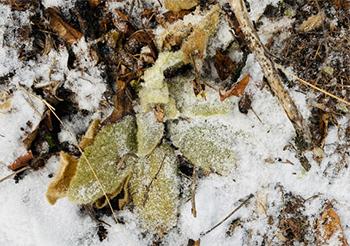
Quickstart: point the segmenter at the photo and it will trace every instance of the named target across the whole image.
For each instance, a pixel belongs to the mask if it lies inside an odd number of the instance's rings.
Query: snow
[[[76,1],[74,0],[43,0],[42,3],[45,8],[54,7],[63,7],[68,8],[73,7]]]
[[[9,112],[0,112],[0,165],[1,169],[12,162],[18,157],[26,153],[26,149],[23,143],[23,141],[28,134],[35,130],[41,120],[45,107],[43,103],[38,98],[34,97],[28,92],[21,90],[14,92],[14,93],[11,99],[12,103],[12,106]],[[26,123],[31,121],[31,124]]]
[[[1,183],[1,194],[2,200],[0,204],[0,245],[19,246],[42,246],[46,245],[59,246],[65,245],[69,246],[88,245],[94,245],[98,244],[99,240],[96,234],[96,223],[91,219],[80,212],[78,207],[70,202],[66,199],[58,201],[55,206],[49,205],[45,198],[46,188],[50,180],[48,174],[52,173],[58,168],[58,157],[52,157],[44,168],[38,171],[28,173],[26,177],[16,185],[11,179]],[[130,229],[126,226],[114,225],[112,221],[107,221],[114,226],[109,229],[110,238],[100,245],[111,245],[116,242],[122,242],[126,245],[140,245],[137,237],[133,236]]]
[[[268,214],[276,218],[282,205],[281,192],[275,187],[282,186],[287,190],[306,199],[319,193],[317,198],[307,201],[305,215],[318,216],[324,202],[328,200],[332,202],[342,222],[346,238],[350,240],[350,209],[348,192],[350,188],[350,172],[346,169],[339,173],[332,172],[342,158],[335,151],[340,144],[345,145],[344,132],[337,129],[345,129],[349,120],[348,114],[338,120],[338,127],[331,127],[325,142],[323,161],[319,164],[312,160],[311,153],[307,153],[312,166],[308,173],[303,170],[292,148],[286,148],[295,136],[295,131],[277,100],[266,87],[262,90],[263,74],[253,55],[249,55],[242,75],[249,72],[251,80],[246,90],[252,95],[252,108],[262,121],[261,123],[250,109],[247,115],[239,112],[237,104],[228,116],[215,118],[216,122],[227,124],[232,132],[245,132],[235,136],[235,141],[228,142],[237,154],[237,168],[227,177],[212,174],[199,180],[196,193],[197,219],[191,213],[191,201],[184,200],[180,208],[178,226],[165,237],[164,245],[186,245],[189,238],[194,239],[200,238],[200,234],[211,228],[241,203],[238,199],[244,199],[251,193],[255,195],[248,204],[239,210],[225,222],[210,233],[201,238],[201,245],[246,245],[261,244],[265,232],[271,239],[277,220],[272,226],[267,223]],[[24,178],[16,184],[12,178],[0,183],[0,245],[25,246],[58,245],[62,246],[81,245],[130,245],[148,245],[151,241],[150,234],[142,238],[137,216],[127,209],[117,214],[126,224],[115,224],[110,216],[102,219],[113,226],[107,227],[108,237],[101,243],[97,237],[96,222],[79,211],[79,207],[65,199],[59,200],[55,206],[50,206],[45,199],[45,193],[50,179],[48,175],[54,173],[58,167],[58,157],[52,156],[42,169],[34,171],[28,169]],[[46,107],[39,98],[31,96],[30,86],[41,87],[56,81],[63,82],[65,88],[72,90],[77,95],[76,102],[80,108],[91,112],[88,116],[77,115],[74,119],[62,119],[67,127],[59,135],[60,141],[77,142],[69,133],[82,134],[87,127],[90,119],[95,118],[106,88],[106,84],[101,75],[102,69],[87,55],[76,63],[77,68],[67,69],[68,51],[63,47],[39,58],[36,62],[25,62],[19,61],[16,49],[3,44],[0,49],[0,76],[15,72],[8,85],[12,90],[12,108],[7,112],[0,111],[0,179],[10,173],[6,166],[27,151],[23,143],[25,136],[36,128],[43,116]],[[9,26],[14,25],[13,14],[8,6],[0,4],[0,42],[4,44],[4,36]],[[306,95],[291,89],[291,94],[305,118],[311,115],[308,98],[312,98],[312,92]],[[282,29],[292,24],[292,20],[288,19],[272,24],[264,19],[264,25],[259,32],[265,42],[272,35],[271,30]],[[260,1],[248,0],[251,10],[250,15],[253,20],[258,20],[267,4],[277,4],[278,0],[266,0]],[[48,6],[70,7],[75,1],[64,1],[43,0],[43,6]],[[225,236],[230,222],[238,218],[243,221],[243,225],[235,230],[231,237]],[[224,46],[231,38],[226,27],[220,24],[219,38]],[[83,40],[73,47],[73,52],[77,54],[87,54],[88,44]],[[25,14],[20,23],[25,24],[28,20]],[[195,17],[187,16],[184,21],[193,21]],[[266,214],[261,207],[261,203],[266,205]],[[122,4],[114,1],[114,8]],[[252,233],[253,238],[249,240],[248,233]],[[350,163],[348,156],[344,163]],[[27,121],[33,122],[29,128]],[[2,90],[9,87],[1,85]]]

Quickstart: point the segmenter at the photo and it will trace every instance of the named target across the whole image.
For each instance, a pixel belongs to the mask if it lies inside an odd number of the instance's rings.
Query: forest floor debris
[[[349,39],[350,9],[347,1],[220,0],[200,1],[134,0],[18,1],[0,1],[0,41],[0,148],[0,245],[113,245],[122,242],[126,245],[282,245],[309,244],[347,245],[350,238],[350,207],[348,203],[350,148],[350,54]],[[231,7],[241,5],[242,9]]]

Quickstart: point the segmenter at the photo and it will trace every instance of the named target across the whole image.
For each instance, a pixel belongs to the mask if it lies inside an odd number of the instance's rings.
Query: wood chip
[[[29,150],[27,153],[17,158],[14,162],[9,165],[8,164],[8,168],[14,171],[18,170],[28,165],[29,161],[33,159],[33,155],[31,151]]]

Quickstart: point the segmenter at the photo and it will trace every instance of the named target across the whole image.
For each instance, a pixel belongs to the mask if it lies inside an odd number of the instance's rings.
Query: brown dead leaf
[[[132,175],[128,176],[123,186],[123,191],[122,189],[123,195],[119,200],[118,198],[118,208],[121,209],[122,209],[129,203],[130,199],[128,187],[129,187],[129,183],[131,176]]]
[[[78,161],[75,157],[68,154],[64,152],[60,152],[60,167],[58,171],[49,185],[46,193],[46,197],[48,201],[51,205],[54,205],[59,198],[65,197],[70,183],[74,175],[75,175]]]
[[[348,246],[348,243],[344,234],[340,219],[338,215],[330,202],[327,202],[322,213],[321,213],[320,217],[317,221],[317,229],[316,238],[319,246],[320,245],[329,245],[331,239],[333,243],[332,245],[337,245]],[[338,244],[334,244],[334,239],[335,239],[340,243]]]
[[[176,23],[170,28],[168,30],[161,38],[161,45],[162,49],[167,50],[172,50],[173,47],[181,47],[182,44],[185,39],[190,35],[193,30],[193,29],[192,25],[183,25],[183,23]]]
[[[245,93],[241,98],[239,101],[238,105],[239,109],[240,112],[244,114],[247,114],[250,109],[252,109],[252,105],[251,107],[252,102],[251,98],[249,94]]]
[[[236,68],[237,67],[236,64],[229,56],[224,54],[221,50],[217,50],[214,59],[214,65],[219,76],[221,80],[225,80],[226,79],[231,75],[232,75]]]
[[[220,95],[220,100],[223,101],[227,98],[233,96],[242,96],[244,92],[246,87],[248,84],[250,80],[250,76],[251,75],[247,74],[237,83],[235,84],[228,90],[221,91],[221,89],[219,93]]]
[[[101,2],[101,0],[89,0],[89,3],[91,7],[97,7]]]
[[[157,104],[154,108],[154,114],[157,120],[157,122],[161,122],[159,123],[163,122],[165,114],[164,109],[162,106],[163,105]]]
[[[80,148],[83,150],[88,146],[92,144],[97,133],[99,129],[100,121],[99,119],[94,119],[90,124],[86,132],[82,138],[79,144]]]
[[[204,56],[209,39],[215,32],[217,28],[219,22],[220,14],[220,8],[218,5],[214,5],[208,13],[204,17],[200,24],[194,27],[194,31],[189,35],[187,39],[183,44],[181,48],[184,54],[184,63],[193,63],[193,58],[197,58],[201,60],[205,57]]]
[[[153,34],[150,33],[144,30],[139,30],[132,34],[128,39],[124,47],[124,49],[128,52],[132,54],[137,54],[141,52],[142,47],[147,46],[150,50],[150,52],[154,60],[157,58],[157,49],[155,45],[153,40],[154,38]]]
[[[13,171],[14,171],[18,170],[28,165],[28,162],[33,159],[33,156],[32,151],[29,150],[27,153],[19,157],[12,163],[7,167]]]
[[[126,36],[129,36],[136,31],[133,25],[130,23],[128,15],[127,15],[122,11],[117,9],[117,10],[114,11],[115,17],[114,19],[113,17],[113,22],[118,31],[122,33],[126,34]]]
[[[200,239],[197,240],[189,239],[187,246],[200,246]]]
[[[122,80],[117,80],[116,85],[117,91],[115,96],[114,97],[114,109],[111,115],[107,121],[108,122],[112,123],[116,122],[124,116],[133,111],[133,107],[132,102],[131,95],[126,82]]]
[[[311,16],[306,20],[299,26],[299,31],[304,32],[308,32],[318,28],[323,24],[325,17],[325,16],[324,12],[320,12],[316,15],[313,15]]]
[[[50,25],[53,31],[57,33],[61,38],[67,42],[67,43],[72,44],[78,41],[83,35],[83,34],[64,21],[60,16],[59,12],[56,9],[52,8],[48,8],[46,11],[49,17],[50,21]]]
[[[199,0],[164,0],[164,4],[165,8],[172,11],[176,11],[187,10],[192,8],[198,5],[199,4]]]
[[[159,24],[165,28],[167,27],[167,25],[179,20],[184,18],[183,17],[191,12],[190,10],[182,10],[177,12],[173,11],[168,11],[160,15],[158,15],[156,16],[156,20]]]

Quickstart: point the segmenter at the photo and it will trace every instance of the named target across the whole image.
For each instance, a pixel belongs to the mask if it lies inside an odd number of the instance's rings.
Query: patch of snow
[[[0,166],[9,164],[17,158],[27,152],[23,143],[23,141],[27,135],[36,129],[41,120],[45,107],[43,103],[37,98],[23,91],[19,90],[13,93],[12,100],[12,106],[9,112],[0,112]]]
[[[254,0],[246,0],[249,2],[250,8],[249,16],[252,21],[257,21],[261,16],[264,13],[266,6],[270,5],[277,6],[277,4],[281,1],[279,0],[258,0],[260,1]]]
[[[76,1],[77,0],[43,0],[42,3],[45,8],[53,7],[57,7],[72,8],[74,5]]]

